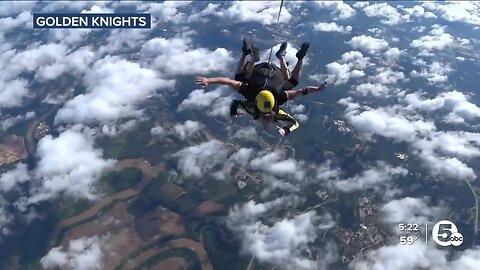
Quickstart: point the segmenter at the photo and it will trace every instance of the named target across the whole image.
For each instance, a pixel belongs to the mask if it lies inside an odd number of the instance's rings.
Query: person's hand
[[[325,81],[318,87],[319,90],[323,90],[328,83],[329,82]]]
[[[286,132],[284,128],[280,128],[279,131],[279,132],[281,136],[285,136],[286,134]]]
[[[195,80],[196,84],[202,86],[200,87],[204,87],[208,86],[208,79],[204,77],[196,77]]]

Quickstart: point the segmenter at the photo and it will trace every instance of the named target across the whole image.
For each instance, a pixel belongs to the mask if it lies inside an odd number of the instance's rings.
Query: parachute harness
[[[283,5],[284,0],[282,0],[281,3],[278,14],[277,19],[276,25],[275,27],[275,32],[274,30],[275,34],[278,30],[279,20]],[[268,61],[269,64],[270,62],[273,50],[273,48],[272,46],[270,53]]]

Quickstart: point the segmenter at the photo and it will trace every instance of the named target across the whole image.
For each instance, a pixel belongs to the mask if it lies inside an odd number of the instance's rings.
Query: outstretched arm
[[[308,86],[302,89],[298,89],[288,90],[284,92],[288,95],[287,96],[288,100],[292,100],[302,95],[305,95],[313,93],[319,92],[325,89],[325,87],[327,84],[327,82],[325,82],[318,86],[319,87],[313,86]]]
[[[225,77],[216,77],[212,78],[200,77],[196,77],[195,80],[196,84],[201,86],[204,87],[208,86],[210,84],[218,84],[227,85],[234,89],[238,91],[239,90],[242,83],[239,81],[233,80],[229,78]]]

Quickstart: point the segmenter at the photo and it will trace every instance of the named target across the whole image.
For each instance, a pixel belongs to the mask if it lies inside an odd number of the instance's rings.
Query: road
[[[476,245],[477,240],[477,236],[479,229],[480,231],[479,224],[479,220],[480,214],[479,216],[480,207],[479,209],[480,202],[480,198],[477,193],[474,186],[473,187],[468,178],[467,180],[465,180],[467,184],[471,190],[473,195],[475,199],[475,210],[476,214],[475,214],[474,233],[474,240],[472,244],[474,248],[475,244]]]

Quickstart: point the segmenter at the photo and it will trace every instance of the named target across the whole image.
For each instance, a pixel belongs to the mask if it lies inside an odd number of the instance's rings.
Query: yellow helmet
[[[271,112],[274,106],[275,102],[274,96],[273,95],[270,91],[266,90],[262,90],[256,97],[255,99],[257,108],[263,113],[267,113]]]

